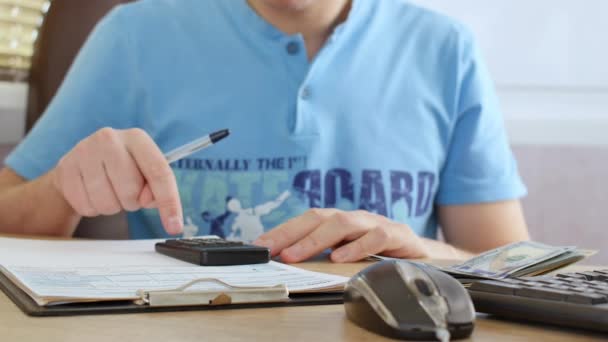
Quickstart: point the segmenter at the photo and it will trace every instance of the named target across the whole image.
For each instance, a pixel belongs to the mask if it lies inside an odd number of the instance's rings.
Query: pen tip
[[[211,142],[215,144],[217,142],[225,138],[226,137],[230,134],[230,131],[228,129],[224,129],[215,132],[210,135]]]

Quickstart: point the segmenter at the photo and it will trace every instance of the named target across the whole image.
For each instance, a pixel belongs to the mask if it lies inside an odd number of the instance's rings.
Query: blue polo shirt
[[[401,0],[354,0],[347,20],[338,26],[313,61],[308,60],[302,35],[285,35],[255,13],[244,0],[144,0],[114,9],[94,30],[41,121],[8,158],[6,164],[28,180],[48,172],[76,143],[106,125],[119,129],[139,127],[147,131],[163,151],[168,151],[212,131],[228,127],[233,135],[215,146],[173,164],[184,208],[185,235],[212,234],[250,241],[272,227],[313,207],[334,207],[346,210],[365,209],[407,224],[420,236],[436,237],[435,206],[491,202],[518,198],[526,193],[507,141],[493,86],[471,34],[455,21]],[[166,237],[156,210],[143,210],[128,214],[131,238]]]

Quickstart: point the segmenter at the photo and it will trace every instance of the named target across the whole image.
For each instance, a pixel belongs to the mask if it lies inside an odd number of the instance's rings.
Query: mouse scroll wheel
[[[414,283],[417,288],[419,292],[426,296],[432,296],[434,293],[433,289],[428,283],[428,282],[422,279],[419,278],[414,280]]]

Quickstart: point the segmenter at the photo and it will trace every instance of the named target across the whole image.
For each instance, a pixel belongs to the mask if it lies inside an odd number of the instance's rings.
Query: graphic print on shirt
[[[231,213],[228,209],[226,204],[226,208],[223,214],[217,216],[213,216],[209,211],[205,211],[201,213],[201,217],[203,221],[209,223],[210,227],[209,231],[209,235],[215,235],[221,238],[225,238],[226,237],[224,229],[224,224],[226,220],[230,217]],[[227,196],[226,203],[230,202],[232,198]]]
[[[200,229],[198,226],[193,223],[193,222],[190,216],[186,217],[184,227],[183,226],[182,238],[191,238],[197,236]]]
[[[396,221],[409,224],[416,220],[426,223],[432,210],[437,182],[435,173],[426,171],[380,170],[376,169],[350,170],[343,168],[324,170],[310,168],[305,157],[286,157],[260,160],[231,160],[185,159],[175,163],[173,167],[180,189],[186,225],[184,236],[193,234],[204,235],[208,234],[230,239],[252,242],[265,231],[269,230],[291,218],[302,214],[310,208],[336,208],[347,211],[361,209],[386,216]]]
[[[227,239],[244,241],[248,243],[252,242],[258,237],[264,233],[264,226],[261,220],[261,217],[269,214],[280,206],[290,195],[289,191],[285,191],[275,200],[261,204],[251,208],[243,208],[240,200],[233,198],[227,203],[229,211],[237,215],[236,216],[231,227],[231,232]]]

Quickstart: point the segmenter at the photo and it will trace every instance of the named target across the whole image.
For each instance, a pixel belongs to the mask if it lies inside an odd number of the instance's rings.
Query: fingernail
[[[252,243],[257,246],[266,247],[272,250],[274,243],[275,242],[269,239],[258,239]]]
[[[345,249],[337,249],[339,250],[335,250],[332,254],[335,261],[342,262],[348,259],[349,251]]]
[[[290,257],[295,258],[300,258],[303,254],[304,251],[303,250],[302,246],[298,245],[294,245],[285,250],[285,253],[289,255]]]
[[[168,228],[170,233],[175,235],[181,233],[183,229],[183,222],[181,218],[177,216],[174,216],[169,218],[167,222],[168,224]]]

